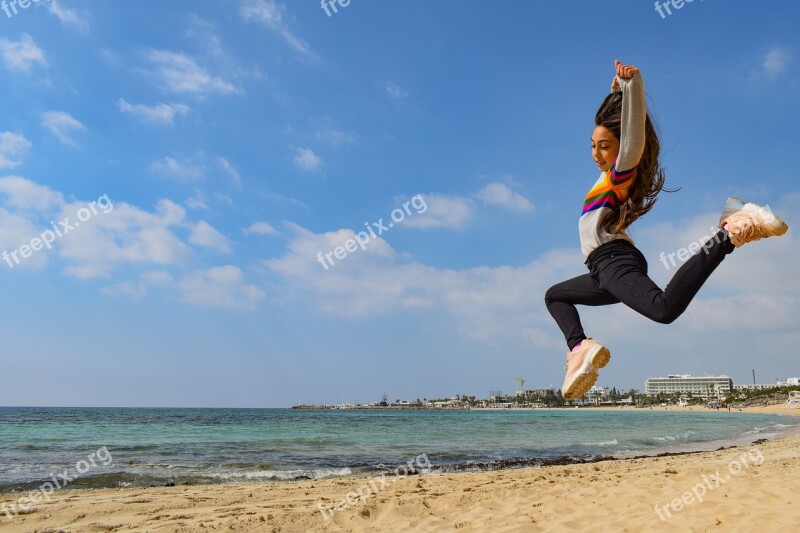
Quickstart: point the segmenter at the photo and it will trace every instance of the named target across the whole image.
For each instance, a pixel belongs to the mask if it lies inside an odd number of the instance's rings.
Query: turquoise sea
[[[721,411],[674,412],[634,409],[615,411],[564,409],[525,411],[393,411],[254,409],[98,408],[40,408],[0,407],[0,490],[31,490],[55,479],[65,488],[138,486],[249,481],[277,482],[288,480],[389,472],[413,460],[427,472],[442,472],[495,469],[585,460],[608,456],[628,456],[716,448],[800,430],[800,418]]]

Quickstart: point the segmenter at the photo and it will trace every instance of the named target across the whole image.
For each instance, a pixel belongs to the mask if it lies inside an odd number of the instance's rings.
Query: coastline
[[[619,530],[704,530],[718,526],[742,528],[765,519],[775,528],[788,528],[800,522],[800,511],[792,503],[800,490],[800,453],[800,435],[796,434],[708,451],[681,452],[644,457],[607,459],[577,464],[527,467],[487,471],[399,476],[380,480],[375,476],[352,476],[314,480],[285,481],[276,483],[254,482],[166,487],[62,490],[34,505],[30,513],[2,519],[3,531],[62,530],[69,531],[128,530],[132,531],[226,529],[239,531],[483,531],[495,529],[537,531],[551,529],[594,530],[598,527]],[[800,411],[775,406],[731,410],[735,413],[800,415]],[[706,483],[720,471],[731,479],[717,486]],[[362,503],[355,492],[366,486],[376,489]],[[21,494],[0,493],[0,503],[13,503]],[[727,468],[743,458],[746,463],[735,473]],[[691,491],[703,492],[701,502]]]

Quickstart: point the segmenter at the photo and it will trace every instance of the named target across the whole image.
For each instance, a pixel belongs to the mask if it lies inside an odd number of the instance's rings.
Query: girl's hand
[[[620,60],[616,60],[615,63],[616,75],[612,81],[612,85],[611,87],[612,91],[619,89],[619,84],[618,79],[628,79],[632,78],[635,74],[639,73],[639,69],[632,65],[623,65]]]
[[[632,78],[635,74],[639,73],[639,69],[632,65],[623,65],[620,60],[616,60],[615,65],[617,76],[623,79],[627,79]]]

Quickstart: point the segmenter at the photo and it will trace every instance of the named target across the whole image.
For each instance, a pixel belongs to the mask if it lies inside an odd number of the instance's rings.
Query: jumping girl
[[[659,139],[646,109],[644,88],[639,68],[616,61],[611,91],[597,111],[591,142],[593,159],[602,173],[585,198],[579,225],[581,248],[589,272],[551,287],[545,295],[546,306],[566,338],[568,348],[565,380],[561,391],[566,400],[575,400],[584,395],[598,379],[598,369],[609,363],[609,349],[585,335],[575,305],[597,306],[623,303],[651,320],[665,324],[671,323],[682,314],[707,278],[734,249],[754,240],[784,234],[789,227],[767,208],[729,196],[719,222],[719,231],[694,255],[679,268],[663,292],[647,275],[647,262],[626,231],[629,226],[652,208],[660,191],[664,189],[665,175],[659,164]]]

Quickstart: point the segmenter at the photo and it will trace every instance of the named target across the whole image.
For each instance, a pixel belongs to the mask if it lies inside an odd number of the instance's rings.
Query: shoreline
[[[502,527],[530,531],[554,528],[596,530],[597,525],[626,529],[701,530],[719,525],[743,527],[762,515],[777,527],[776,516],[786,527],[795,526],[800,515],[789,494],[800,490],[799,458],[800,436],[795,434],[712,451],[693,451],[629,458],[607,458],[579,464],[526,467],[478,472],[411,475],[379,480],[378,476],[358,476],[274,483],[252,482],[167,487],[63,490],[34,506],[30,513],[2,520],[3,531],[27,531],[50,528],[77,531],[116,530],[149,531],[157,528],[178,531],[227,528],[236,531],[480,531]],[[724,471],[727,464],[729,483],[706,487],[703,501],[687,502],[694,488]],[[377,490],[360,502],[357,491],[370,486]],[[20,494],[2,493],[0,504],[13,502]],[[737,461],[749,461],[737,471],[730,467]],[[752,513],[741,511],[750,506]]]
[[[516,469],[585,464],[603,461],[650,457],[662,457],[712,451],[747,445],[752,442],[778,438],[791,435],[800,435],[800,425],[789,428],[778,427],[764,433],[757,431],[700,441],[683,442],[679,441],[665,443],[656,448],[650,448],[612,451],[601,447],[571,454],[555,455],[545,453],[541,455],[495,459],[485,458],[445,464],[431,465],[423,475],[441,475],[471,472],[490,472]],[[172,478],[134,479],[109,480],[95,484],[82,482],[83,486],[72,484],[60,490],[73,491],[115,489],[139,489],[175,486],[217,486],[229,484],[266,483],[287,483],[299,481],[319,481],[356,478],[374,475],[391,475],[388,470],[382,470],[350,467],[356,469],[347,473],[329,473],[317,478],[316,472],[289,477],[265,477],[259,480],[215,480],[213,475],[209,478],[192,476]],[[800,409],[786,409],[781,405],[766,406],[731,410],[726,414],[800,416]],[[12,484],[0,487],[0,505],[3,497],[15,494],[19,497],[37,489],[42,484],[39,480],[26,483]],[[716,409],[671,406],[667,407],[653,408],[653,412],[673,413],[678,412],[706,413],[720,415]],[[584,411],[617,412],[639,412],[641,408],[621,407],[589,407],[580,409]],[[517,408],[513,409],[498,409],[502,411],[539,411],[543,409]],[[572,413],[578,409],[574,408],[552,408]],[[0,506],[0,518],[4,514]]]

